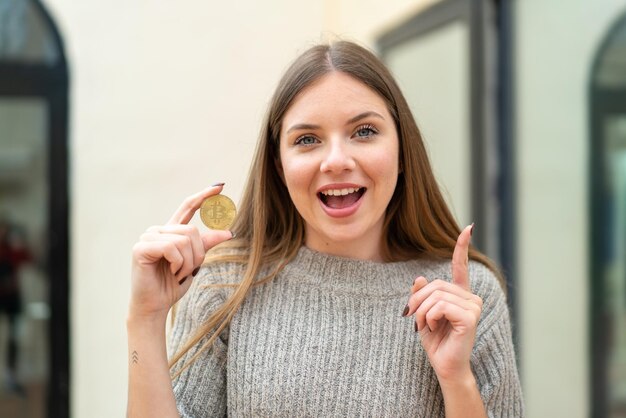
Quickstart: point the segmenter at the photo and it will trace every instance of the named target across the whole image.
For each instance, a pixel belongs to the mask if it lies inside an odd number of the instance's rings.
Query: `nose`
[[[350,152],[349,145],[340,140],[335,140],[328,143],[327,151],[321,163],[320,168],[321,172],[330,173],[340,173],[344,171],[349,171],[355,169],[356,163]]]

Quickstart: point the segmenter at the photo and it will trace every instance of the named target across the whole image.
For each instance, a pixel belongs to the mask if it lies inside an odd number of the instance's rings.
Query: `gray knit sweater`
[[[205,352],[172,383],[181,417],[444,417],[443,399],[436,376],[420,343],[419,334],[415,332],[413,318],[401,317],[413,280],[418,276],[450,280],[450,263],[430,260],[384,263],[348,259],[319,253],[302,246],[293,261],[270,283],[253,288],[226,331],[221,334],[213,348]],[[471,360],[482,398],[491,417],[523,417],[524,408],[512,341],[508,310],[502,290],[494,275],[480,263],[470,262],[469,269],[472,291],[482,297],[484,304]],[[218,263],[202,268],[186,296],[181,300],[173,330],[170,334],[170,352],[176,351],[189,336],[227,296],[228,288],[206,288],[201,285],[239,281],[242,268],[232,264]],[[197,350],[193,348],[183,360],[189,359]]]

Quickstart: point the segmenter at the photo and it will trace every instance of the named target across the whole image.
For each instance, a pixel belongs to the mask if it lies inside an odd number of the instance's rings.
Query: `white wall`
[[[518,200],[520,245],[519,250],[519,280],[522,369],[529,417],[587,417],[589,408],[588,359],[588,252],[588,176],[589,122],[587,89],[594,55],[607,30],[625,6],[622,0],[597,0],[592,2],[550,1],[516,1],[516,109],[519,192]]]
[[[129,291],[130,251],[133,244],[148,226],[165,222],[184,197],[217,181],[226,181],[225,193],[239,199],[266,104],[279,76],[296,54],[319,39],[325,20],[322,4],[276,0],[269,3],[250,0],[234,2],[97,1],[49,0],[46,4],[59,26],[65,42],[71,73],[70,132],[71,177],[71,291],[72,417],[119,417],[125,415],[127,367],[125,318]]]

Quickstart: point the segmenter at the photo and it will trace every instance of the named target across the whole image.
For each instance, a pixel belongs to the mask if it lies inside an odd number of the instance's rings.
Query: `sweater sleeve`
[[[182,418],[222,417],[226,415],[227,394],[226,390],[228,330],[225,330],[210,348],[205,349],[178,377],[173,380],[173,388],[178,410]],[[206,267],[202,267],[186,295],[182,298],[177,307],[175,318],[169,337],[169,351],[171,356],[177,353],[216,309],[222,305],[225,299],[223,289],[207,288],[205,285],[217,280],[215,272]],[[172,370],[174,374],[188,363],[210,337],[205,336],[182,357]]]
[[[522,392],[516,362],[515,350],[513,345],[510,318],[505,296],[500,285],[494,275],[485,267],[481,264],[471,262],[470,273],[474,293],[478,294],[483,300],[483,308],[477,331],[476,340],[471,359],[472,367],[479,386],[480,393],[490,418],[516,418],[524,416],[524,406]]]

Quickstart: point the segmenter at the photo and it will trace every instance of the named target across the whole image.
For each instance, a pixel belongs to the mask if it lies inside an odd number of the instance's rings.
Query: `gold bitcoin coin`
[[[224,195],[218,194],[205,199],[200,208],[200,216],[203,222],[208,228],[221,230],[225,230],[230,228],[234,220],[236,213],[236,207],[232,200]]]

